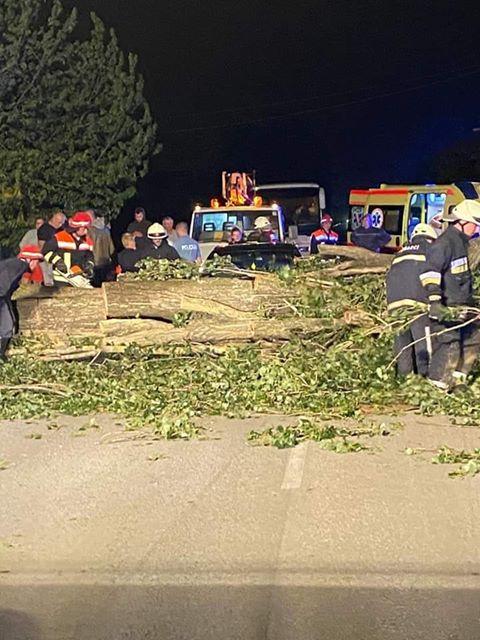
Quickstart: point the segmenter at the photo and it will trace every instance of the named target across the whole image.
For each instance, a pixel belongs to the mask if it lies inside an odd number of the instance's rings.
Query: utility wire
[[[294,118],[299,116],[312,114],[324,111],[362,104],[380,99],[404,94],[432,86],[446,84],[453,81],[480,73],[480,68],[472,71],[450,77],[416,85],[398,90],[379,93],[375,95],[344,102],[305,109],[284,114],[273,115],[240,122],[226,123],[179,129],[167,132],[167,135],[179,134],[218,129],[222,129],[233,128],[257,124]]]
[[[225,113],[236,113],[246,111],[267,109],[272,107],[309,102],[359,92],[375,90],[378,86],[378,82],[376,85],[341,91],[333,92],[327,94],[315,95],[308,97],[277,101],[264,104],[238,107],[231,107],[222,109],[214,110],[178,113],[175,113],[175,117],[187,118],[190,117],[199,117],[211,115],[219,115]],[[475,72],[480,71],[478,64],[464,67],[460,69],[450,71],[449,75],[455,74],[455,77],[459,77],[459,74]],[[428,80],[437,78],[442,79],[446,72],[444,71],[426,75],[418,80],[422,82]]]

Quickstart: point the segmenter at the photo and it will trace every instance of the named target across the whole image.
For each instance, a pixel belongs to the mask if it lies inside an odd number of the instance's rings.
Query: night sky
[[[146,94],[158,122],[163,151],[152,163],[152,173],[141,183],[138,201],[148,205],[152,218],[168,211],[184,218],[193,202],[219,189],[221,169],[256,169],[258,180],[315,180],[326,186],[328,207],[337,216],[344,212],[349,188],[370,186],[385,181],[395,182],[410,181],[429,182],[439,177],[439,163],[451,177],[480,178],[453,174],[466,169],[445,166],[445,157],[459,147],[477,148],[473,127],[480,126],[480,2],[473,11],[465,2],[423,2],[328,0],[295,0],[290,2],[161,0],[83,0],[78,4],[83,15],[93,9],[107,24],[115,28],[123,49],[137,53],[146,84]]]

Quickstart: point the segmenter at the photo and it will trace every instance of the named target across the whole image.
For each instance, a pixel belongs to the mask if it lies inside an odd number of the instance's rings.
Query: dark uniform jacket
[[[379,252],[381,248],[388,244],[391,238],[391,237],[383,228],[372,227],[368,229],[362,227],[358,227],[352,232],[351,237],[353,243],[358,246],[375,252]]]
[[[428,296],[429,302],[440,302],[447,306],[473,306],[473,283],[468,258],[468,249],[469,237],[453,226],[449,226],[429,248],[426,255],[426,261],[420,277],[423,286]]]
[[[136,267],[136,263],[141,259],[139,251],[134,249],[123,249],[117,256],[119,266],[120,266],[122,273],[129,272],[134,272],[138,271],[138,267]]]
[[[79,268],[88,276],[93,270],[94,261],[93,246],[93,242],[91,238],[87,236],[76,238],[70,230],[63,230],[56,233],[52,239],[46,242],[42,250],[46,261],[55,266],[59,267],[65,271],[70,272],[74,266]]]
[[[18,287],[22,277],[28,270],[28,264],[22,260],[15,258],[11,258],[0,262],[0,338],[12,338],[15,328],[15,318],[11,303],[11,296]]]
[[[151,240],[148,240],[142,248],[140,254],[140,259],[144,259],[149,257],[157,259],[178,260],[180,259],[180,257],[176,250],[164,239],[158,247],[155,246]]]
[[[405,246],[401,250],[394,258],[386,279],[387,289],[387,303],[389,311],[416,305],[420,303],[428,304],[427,294],[421,282],[420,277],[425,268],[426,260],[426,254],[430,246],[428,240],[424,237],[418,236]]]

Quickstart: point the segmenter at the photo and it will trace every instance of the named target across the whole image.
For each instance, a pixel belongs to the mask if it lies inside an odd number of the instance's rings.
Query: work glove
[[[431,320],[438,321],[443,321],[451,317],[451,310],[440,302],[432,302],[429,306],[429,310],[428,315]]]

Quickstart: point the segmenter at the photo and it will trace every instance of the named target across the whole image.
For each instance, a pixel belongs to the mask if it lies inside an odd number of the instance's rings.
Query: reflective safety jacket
[[[334,245],[338,244],[339,238],[338,234],[334,231],[327,232],[323,227],[313,232],[310,238],[310,254],[318,254],[318,245],[325,244],[330,245]]]
[[[427,293],[429,302],[440,302],[447,306],[473,306],[473,283],[468,258],[468,249],[469,237],[453,226],[449,226],[428,249],[426,256],[426,261],[420,277],[423,287]]]
[[[394,258],[386,279],[387,291],[387,305],[388,311],[392,311],[409,307],[416,306],[420,303],[427,304],[427,294],[420,280],[420,276],[425,269],[426,259],[426,254],[430,246],[428,240],[424,237],[418,236],[396,254]]]
[[[72,267],[80,268],[82,272],[88,273],[93,267],[94,260],[92,239],[87,236],[77,238],[70,230],[61,230],[55,234],[53,238],[46,242],[42,250],[46,261],[54,266],[65,266],[68,273],[72,273]]]

